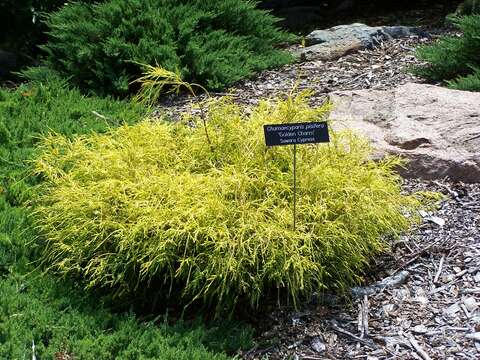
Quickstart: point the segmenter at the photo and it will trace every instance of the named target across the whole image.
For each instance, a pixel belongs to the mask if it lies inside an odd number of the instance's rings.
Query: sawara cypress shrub
[[[402,161],[393,157],[377,162],[369,160],[370,150],[367,141],[347,132],[331,133],[331,144],[298,146],[298,179],[297,230],[292,230],[292,146],[267,148],[264,143],[262,126],[267,123],[303,122],[325,118],[329,105],[316,109],[308,106],[306,94],[283,100],[263,102],[250,112],[245,112],[226,98],[211,102],[205,110],[206,118],[186,116],[182,122],[175,123],[148,121],[132,126],[123,126],[108,133],[80,136],[72,141],[63,136],[51,135],[42,141],[42,154],[35,162],[36,170],[45,180],[39,189],[35,215],[38,228],[45,238],[44,260],[50,269],[64,275],[83,277],[87,288],[98,287],[108,288],[118,295],[137,293],[146,287],[163,294],[176,294],[183,304],[202,303],[221,312],[234,309],[236,304],[248,302],[255,307],[271,293],[287,294],[294,300],[326,287],[340,291],[360,281],[362,274],[374,256],[388,247],[384,236],[398,234],[407,229],[415,217],[411,212],[420,204],[416,197],[401,195],[401,180],[394,170]]]
[[[431,45],[422,46],[418,48],[416,54],[418,58],[428,63],[424,66],[414,68],[415,73],[432,80],[447,82],[451,87],[466,90],[478,91],[478,68],[480,68],[480,15],[472,15],[455,19],[456,24],[462,32],[462,36],[444,36],[437,42]]]
[[[185,81],[200,83],[209,89],[220,89],[257,71],[285,64],[292,59],[291,55],[274,47],[294,37],[276,28],[277,19],[264,10],[255,9],[255,2],[240,0],[110,0],[100,4],[69,4],[51,16],[47,21],[49,41],[43,48],[46,52],[46,64],[68,77],[79,87],[102,94],[125,95],[132,90],[130,82],[140,76],[141,68],[138,63],[161,66],[170,71],[178,71]]]

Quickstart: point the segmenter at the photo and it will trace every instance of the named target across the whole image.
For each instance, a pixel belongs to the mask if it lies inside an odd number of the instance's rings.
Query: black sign
[[[299,144],[329,142],[328,126],[326,122],[306,122],[304,123],[290,123],[286,124],[264,125],[265,140],[267,146],[277,146]]]

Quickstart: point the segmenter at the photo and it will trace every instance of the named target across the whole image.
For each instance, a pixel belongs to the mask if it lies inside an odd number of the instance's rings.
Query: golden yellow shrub
[[[366,141],[350,133],[331,133],[331,144],[298,146],[298,186],[297,231],[292,231],[292,147],[265,148],[262,128],[263,124],[310,121],[325,119],[330,105],[316,109],[309,106],[307,93],[283,100],[263,101],[250,112],[244,112],[228,98],[209,101],[207,129],[199,117],[187,116],[179,123],[146,121],[134,126],[124,126],[104,134],[94,134],[70,140],[63,136],[51,135],[43,140],[42,153],[35,163],[37,173],[44,177],[35,213],[36,221],[46,240],[44,258],[51,269],[65,275],[82,275],[88,287],[110,287],[119,294],[135,292],[139,287],[151,283],[160,284],[158,291],[170,290],[182,296],[185,304],[197,301],[215,306],[217,311],[232,310],[237,302],[247,300],[255,307],[264,295],[275,289],[285,290],[294,301],[300,296],[325,287],[341,290],[359,281],[363,271],[373,256],[386,249],[385,235],[398,234],[408,228],[415,216],[404,217],[420,204],[414,197],[401,195],[400,179],[393,169],[401,163],[398,158],[389,158],[379,162],[369,160],[370,149]]]

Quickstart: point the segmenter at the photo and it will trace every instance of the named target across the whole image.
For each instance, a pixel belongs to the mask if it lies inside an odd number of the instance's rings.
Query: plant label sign
[[[326,122],[307,122],[303,123],[290,123],[286,124],[264,125],[265,142],[267,146],[277,146],[316,143],[322,143],[329,142],[328,126]]]

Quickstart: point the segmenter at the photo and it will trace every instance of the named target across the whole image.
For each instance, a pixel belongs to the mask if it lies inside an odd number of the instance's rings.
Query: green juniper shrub
[[[211,100],[205,112],[206,118],[186,115],[183,122],[146,121],[133,126],[123,126],[106,134],[81,136],[73,140],[57,135],[47,136],[41,144],[42,153],[36,161],[36,172],[46,180],[39,188],[35,217],[38,230],[45,236],[44,259],[50,270],[65,276],[83,277],[86,288],[108,288],[120,297],[126,294],[143,294],[142,289],[149,288],[152,292],[170,294],[183,305],[192,303],[208,305],[219,314],[233,310],[239,301],[255,307],[277,289],[295,301],[302,296],[326,287],[341,291],[358,282],[373,256],[388,248],[383,236],[407,230],[416,216],[404,217],[420,204],[415,197],[401,195],[400,177],[392,170],[402,162],[397,158],[388,158],[379,162],[369,160],[370,150],[367,141],[349,133],[331,132],[331,145],[305,145],[298,148],[298,171],[300,175],[297,231],[292,231],[292,147],[265,148],[262,126],[267,123],[299,122],[324,119],[329,105],[316,109],[309,106],[306,94],[272,102],[264,101],[250,112],[244,112],[229,99]]]
[[[480,68],[473,67],[473,73],[464,77],[460,77],[448,82],[449,87],[460,90],[473,91],[480,91]]]
[[[241,0],[109,0],[104,3],[91,5],[78,3],[67,5],[47,20],[49,41],[43,48],[46,53],[46,65],[57,70],[83,89],[92,90],[100,94],[127,95],[131,90],[130,82],[141,75],[141,67],[138,63],[153,65],[157,64],[170,71],[178,71],[184,80],[201,84],[210,89],[220,89],[260,70],[285,64],[293,58],[287,53],[274,47],[279,44],[292,40],[292,36],[276,28],[277,19],[266,12],[255,8],[255,3]]]
[[[426,61],[427,65],[414,68],[415,73],[426,78],[439,81],[450,81],[449,85],[455,88],[461,88],[465,90],[474,90],[479,88],[475,86],[478,75],[473,75],[480,66],[480,15],[472,15],[455,19],[456,23],[462,32],[461,37],[453,36],[444,36],[437,43],[430,45],[422,46],[417,49],[417,57],[422,60]],[[464,80],[464,76],[469,78]]]
[[[12,90],[0,89],[0,270],[10,272],[13,267],[18,266],[22,268],[31,261],[35,260],[36,250],[34,232],[31,228],[28,209],[24,208],[33,192],[32,187],[40,180],[31,174],[31,161],[35,156],[37,144],[42,136],[52,131],[66,136],[105,131],[113,125],[137,122],[145,113],[141,107],[121,101],[84,96],[77,90],[71,89],[49,70],[34,83],[22,85]]]
[[[33,83],[23,85],[14,90],[0,89],[0,185],[2,189],[2,193],[12,205],[22,204],[25,199],[23,190],[28,188],[27,183],[32,184],[33,178],[27,176],[29,167],[28,161],[32,159],[37,144],[41,136],[52,131],[68,136],[85,133],[106,131],[110,126],[136,122],[144,116],[144,111],[140,106],[107,98],[88,97],[81,94],[78,90],[69,88],[65,82],[57,77],[51,72],[44,72],[43,76]],[[40,73],[35,69],[36,76]]]
[[[112,313],[109,308],[99,304],[98,299],[84,294],[81,290],[65,282],[34,272],[27,277],[23,276],[0,278],[0,359],[33,359],[32,341],[35,345],[35,356],[39,359],[61,359],[65,358],[84,359],[119,359],[226,360],[230,358],[227,353],[231,354],[241,348],[251,347],[251,327],[227,322],[220,325],[206,325],[199,322],[189,323],[180,321],[169,325],[168,318],[158,321],[141,322],[132,314],[120,314]]]

